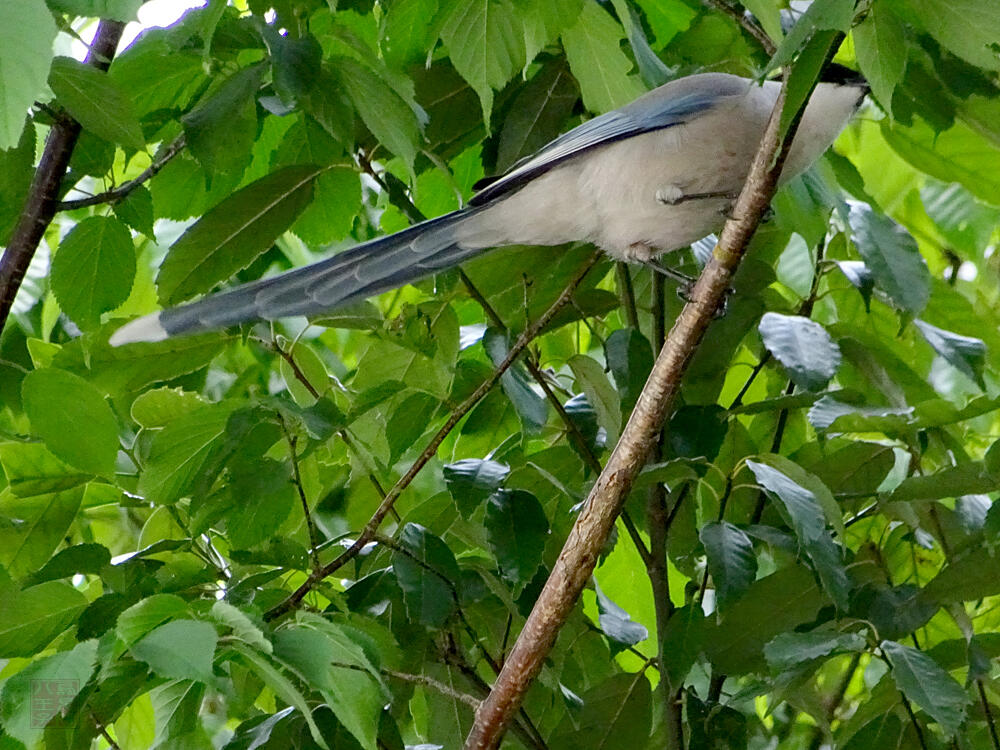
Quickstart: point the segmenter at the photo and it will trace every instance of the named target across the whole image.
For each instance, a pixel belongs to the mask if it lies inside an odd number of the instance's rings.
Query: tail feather
[[[466,209],[424,222],[392,235],[367,242],[312,265],[206,297],[200,300],[146,316],[122,326],[109,340],[113,346],[142,341],[154,341],[180,334],[201,332],[259,319],[271,320],[283,317],[324,313],[430,275],[480,253],[483,248],[459,245],[456,231],[459,225],[473,218],[479,211]]]

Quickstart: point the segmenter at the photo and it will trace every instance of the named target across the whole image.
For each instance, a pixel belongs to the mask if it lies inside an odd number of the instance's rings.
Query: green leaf
[[[219,446],[231,414],[238,404],[210,404],[188,412],[172,422],[154,436],[144,470],[139,479],[138,492],[152,501],[161,504],[170,504],[181,498],[214,451]]]
[[[966,709],[971,700],[959,684],[931,658],[919,650],[891,641],[883,641],[880,646],[892,667],[892,676],[898,688],[907,698],[925,711],[939,723],[947,735],[954,736],[964,721]]]
[[[321,691],[337,718],[366,749],[375,750],[378,720],[382,707],[382,694],[361,649],[350,641],[336,625],[330,624],[321,631],[298,627],[277,631],[274,640],[274,651],[276,658],[293,668],[311,686]],[[355,665],[363,669],[351,669],[344,665]]]
[[[312,406],[329,389],[330,379],[324,363],[312,348],[302,341],[297,341],[290,353],[295,368],[283,356],[279,363],[279,370],[289,392],[296,404],[303,407]]]
[[[908,231],[884,215],[877,213],[867,204],[853,203],[850,210],[850,222],[855,244],[877,284],[899,308],[916,315],[926,307],[930,293],[930,274],[915,241]]]
[[[133,401],[130,411],[131,418],[142,427],[150,429],[163,427],[181,415],[207,404],[198,394],[175,388],[160,387],[143,393]]]
[[[37,443],[0,443],[0,461],[7,479],[11,492],[18,497],[29,497],[67,490],[89,481],[93,474],[79,472],[57,458],[42,445]]]
[[[108,141],[136,150],[142,150],[145,146],[145,140],[127,92],[123,90],[105,73],[92,66],[67,57],[58,57],[53,60],[49,77],[49,84],[59,103],[88,131]]]
[[[567,363],[574,373],[576,384],[586,395],[589,402],[594,406],[599,424],[606,430],[608,443],[613,444],[617,442],[622,422],[621,406],[618,395],[600,364],[593,359],[580,353],[571,357]]]
[[[627,104],[645,91],[637,78],[628,75],[633,66],[619,46],[625,35],[621,25],[614,20],[599,3],[587,2],[575,24],[561,33],[562,40],[571,71],[579,84],[585,106],[592,112],[603,113]]]
[[[927,602],[943,605],[967,601],[973,601],[1000,594],[1000,559],[993,550],[987,547],[976,547],[965,551],[950,562],[921,590],[920,598]]]
[[[157,276],[157,285],[162,305],[174,304],[206,291],[248,265],[269,248],[280,234],[288,229],[312,199],[314,181],[323,169],[308,164],[283,168],[264,177],[241,189],[211,209],[171,246]]]
[[[549,524],[542,506],[536,496],[523,490],[499,490],[489,498],[484,521],[488,542],[504,579],[519,587],[530,581],[541,564],[542,555],[549,532]]]
[[[817,31],[831,30],[848,31],[854,16],[854,0],[815,0],[797,20],[794,26],[784,38],[768,64],[765,72],[787,64],[815,35]]]
[[[996,41],[1000,38],[1000,8],[991,3],[982,3],[975,0],[906,0],[906,4],[920,24],[943,45],[959,56],[974,65],[992,70],[1000,70],[1000,56]]]
[[[154,211],[152,195],[144,185],[138,185],[131,189],[126,197],[112,205],[112,209],[119,220],[134,230],[155,241],[154,228]]]
[[[757,562],[751,541],[743,531],[730,523],[724,521],[708,523],[699,530],[699,537],[705,547],[709,572],[711,573],[719,609],[726,610],[745,593],[756,578]]]
[[[406,164],[412,166],[421,142],[420,123],[417,115],[404,98],[373,70],[347,57],[340,57],[330,62],[335,68],[336,76],[364,123],[381,144],[402,158]]]
[[[201,682],[186,680],[174,680],[155,688],[149,692],[152,710],[155,720],[154,747],[178,747],[187,750],[210,750],[212,746],[200,719],[200,712],[206,691],[205,685]]]
[[[55,555],[29,578],[30,584],[34,585],[43,582],[85,573],[93,575],[99,574],[104,566],[110,563],[111,555],[108,549],[102,545],[95,543],[82,543],[62,550]]]
[[[523,25],[519,10],[508,0],[452,0],[442,9],[443,19],[441,34],[455,68],[479,95],[485,123],[490,121],[493,102],[493,90],[502,88],[525,63],[526,52]]]
[[[24,378],[21,388],[25,411],[31,421],[33,432],[43,439],[53,454],[76,468],[89,473],[110,476],[114,474],[116,457],[119,446],[117,422],[110,407],[98,390],[84,379],[63,370],[46,368],[31,372]]]
[[[515,408],[527,431],[536,432],[544,425],[548,414],[548,405],[544,398],[535,392],[530,385],[531,381],[521,367],[515,362],[501,377],[501,387]],[[482,344],[494,365],[498,365],[505,359],[509,350],[506,338],[500,331],[490,328],[483,335]]]
[[[556,59],[545,63],[539,71],[517,95],[512,103],[510,112],[504,120],[500,131],[496,165],[497,172],[502,173],[511,168],[516,161],[537,151],[561,133],[580,93],[563,60]]]
[[[57,30],[54,20],[43,0],[8,0],[0,5],[0,80],[4,81],[0,93],[0,151],[17,146],[25,126],[25,114],[44,89],[52,58],[52,46]]]
[[[820,608],[829,602],[816,583],[811,572],[801,566],[790,566],[754,582],[745,595],[730,608],[720,625],[706,625],[704,649],[712,664],[723,673],[730,675],[741,674],[761,668],[764,664],[763,646],[780,633],[792,630],[803,623],[812,621]]]
[[[478,506],[500,488],[510,472],[510,467],[499,462],[483,459],[473,459],[469,458],[445,465],[442,470],[444,480],[464,517],[468,518]]]
[[[936,353],[984,389],[983,372],[987,351],[985,343],[980,339],[962,335],[939,328],[918,319],[913,322]]]
[[[177,619],[162,625],[131,646],[130,651],[138,659],[147,663],[157,673],[166,678],[189,679],[209,683],[213,681],[212,664],[218,637],[216,630],[210,623],[193,620]]]
[[[53,260],[50,278],[53,292],[63,311],[83,329],[94,328],[100,321],[101,314],[117,307],[128,298],[136,272],[135,252],[131,236],[126,226],[115,218],[94,216],[84,219],[73,227],[61,242]]]
[[[864,301],[866,311],[870,311],[870,304],[872,293],[874,289],[875,281],[871,273],[863,261],[835,261],[840,270],[848,280],[860,293]]]
[[[436,32],[436,26],[426,21],[435,17],[438,9],[438,0],[396,0],[389,5],[382,30],[381,47],[387,61],[392,67],[402,69],[408,63],[417,61],[427,56],[427,50],[433,46],[432,34]]]
[[[870,85],[875,96],[884,110],[890,111],[893,91],[902,80],[906,65],[907,48],[903,24],[886,3],[875,3],[869,9],[862,22],[851,30],[859,67]]]
[[[195,107],[181,118],[185,133],[187,146],[209,176],[216,174],[240,174],[249,162],[252,147],[257,135],[257,116],[255,98],[265,71],[264,65],[255,65],[238,71],[225,80],[211,95],[199,101]]]
[[[262,458],[234,477],[228,489],[234,503],[233,508],[226,516],[227,535],[232,545],[237,548],[248,548],[258,544],[276,533],[295,505],[297,496],[291,478],[288,466],[268,458]]]
[[[803,546],[807,545],[826,533],[826,521],[822,507],[814,492],[798,483],[777,468],[748,459],[746,464],[754,474],[757,481],[765,490],[771,498],[777,501]]]
[[[261,629],[252,621],[248,615],[231,604],[223,600],[218,600],[212,604],[210,615],[216,622],[232,630],[233,635],[249,645],[265,653],[270,653],[273,647]]]
[[[362,196],[361,181],[355,169],[346,167],[334,167],[325,171],[318,176],[315,182],[313,199],[291,227],[291,231],[312,247],[320,247],[345,238],[350,233],[355,218],[362,206]]]
[[[97,641],[91,640],[76,645],[72,650],[61,652],[36,660],[9,678],[4,684],[0,699],[0,719],[7,734],[21,741],[26,747],[34,747],[42,737],[44,728],[51,720],[59,718],[61,710],[69,706],[87,683],[94,669],[97,656]]]
[[[107,342],[112,328],[118,325],[112,324],[101,328],[96,340],[81,337],[65,345],[53,359],[53,365],[86,377],[91,383],[112,395],[131,394],[152,383],[169,381],[202,368],[219,353],[220,343],[225,340],[218,334],[173,338],[150,344],[137,344],[111,348]]]
[[[598,584],[595,577],[593,581],[597,600],[601,630],[613,641],[626,647],[632,646],[648,638],[648,631],[642,624],[633,621],[627,611],[619,606],[606,595]]]
[[[649,340],[639,331],[632,328],[623,328],[612,332],[605,341],[605,358],[613,377],[621,399],[623,413],[629,413],[633,408],[653,366],[654,356]]]
[[[230,646],[240,654],[250,668],[284,701],[295,708],[302,715],[308,726],[313,739],[323,750],[328,750],[328,746],[313,718],[309,706],[301,692],[283,673],[276,668],[266,656],[238,642]]]
[[[682,684],[701,653],[706,624],[706,620],[699,603],[690,603],[675,610],[661,636],[664,646],[663,652],[666,672],[672,685]]]
[[[416,622],[432,628],[441,627],[452,613],[456,605],[454,587],[460,579],[459,569],[452,552],[442,540],[420,525],[409,523],[404,527],[399,539],[402,549],[393,552],[393,569],[401,587],[407,612]]]
[[[823,326],[807,318],[768,312],[763,316],[758,327],[764,345],[785,368],[793,382],[800,388],[815,391],[824,388],[839,368],[841,358],[839,349]]]
[[[136,21],[139,8],[148,0],[46,0],[53,9],[73,15],[84,17],[99,18],[125,22]]]
[[[146,598],[130,607],[119,616],[116,623],[116,631],[118,636],[124,643],[127,648],[137,642],[160,625],[168,621],[182,618],[190,613],[187,603],[177,595],[159,593]]]
[[[894,151],[916,168],[945,182],[958,182],[980,199],[992,204],[996,202],[1000,186],[1000,149],[966,124],[958,122],[943,132],[938,132],[921,119],[915,119],[909,127],[893,125],[887,120],[883,121],[881,128],[882,135]]]
[[[80,507],[85,490],[79,486],[72,489],[26,498],[8,498],[3,504],[3,511],[7,517],[17,519],[17,523],[0,525],[0,564],[4,565],[12,576],[20,578],[38,570],[49,558],[52,553],[63,541]]]
[[[34,127],[24,127],[19,140],[10,148],[5,150],[0,147],[0,195],[10,196],[0,203],[0,246],[6,246],[10,235],[20,216],[23,203],[28,194],[34,173],[36,135]],[[3,121],[4,117],[0,114],[0,141],[2,141]],[[2,63],[2,52],[0,52],[0,66]],[[0,10],[0,19],[4,11]],[[0,103],[0,111],[4,110]]]
[[[309,92],[315,84],[314,72],[321,66],[323,52],[315,37],[307,33],[298,37],[280,34],[270,26],[265,26],[265,38],[271,53],[271,62],[274,87],[283,102],[291,106],[301,97]]]
[[[777,673],[797,666],[808,661],[846,652],[863,652],[866,648],[866,641],[859,633],[839,633],[828,631],[814,631],[802,633],[795,632],[781,633],[765,645],[764,653],[772,672]]]
[[[652,698],[650,684],[644,673],[640,672],[635,674],[617,674],[600,682],[581,695],[585,709],[576,714],[567,714],[554,732],[549,742],[550,746],[564,748],[577,747],[592,750],[608,750],[632,747],[649,747],[649,733],[652,711]]]
[[[4,593],[5,606],[0,609],[0,657],[7,658],[32,656],[42,650],[57,636],[74,623],[79,615],[89,605],[86,597],[79,591],[67,583],[51,581],[32,586],[12,595]]]
[[[944,468],[932,474],[907,477],[895,488],[889,497],[893,501],[907,501],[952,498],[967,494],[976,494],[996,491],[997,481],[982,462],[964,462],[957,465]]]

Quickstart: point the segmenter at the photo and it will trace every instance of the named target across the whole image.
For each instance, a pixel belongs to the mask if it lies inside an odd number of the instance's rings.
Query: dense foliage
[[[6,244],[37,189],[30,186],[47,132],[68,117],[83,125],[49,225],[0,340],[0,748],[459,748],[600,468],[636,401],[664,332],[683,303],[648,270],[600,261],[580,279],[593,247],[513,248],[329,316],[114,349],[106,341],[125,318],[297,265],[460,206],[482,176],[501,171],[566,129],[675,76],[710,69],[760,76],[769,66],[759,27],[777,43],[776,61],[789,62],[818,34],[849,32],[837,60],[860,69],[872,84],[871,102],[816,168],[781,191],[740,272],[726,309],[695,354],[656,458],[642,473],[577,610],[562,631],[505,744],[512,748],[998,748],[1000,636],[1000,505],[1000,292],[996,252],[1000,211],[1000,6],[989,0],[819,0],[788,15],[777,0],[749,0],[741,7],[687,0],[212,0],[168,28],[150,28],[116,54],[107,73],[60,53],[104,19],[131,21],[143,0],[4,0],[0,8],[0,242]],[[520,332],[534,336],[509,372],[494,376]],[[711,244],[668,259],[696,273]],[[573,297],[539,332],[531,328],[567,288]]]

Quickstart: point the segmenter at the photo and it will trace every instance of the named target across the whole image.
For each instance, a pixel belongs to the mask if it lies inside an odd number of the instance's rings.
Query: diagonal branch
[[[158,174],[176,155],[182,151],[186,144],[185,136],[182,134],[167,146],[144,171],[133,179],[125,182],[115,188],[84,198],[60,201],[56,206],[56,210],[71,210],[106,203],[114,203],[126,197],[138,187]]]
[[[50,129],[44,150],[30,187],[26,202],[0,262],[0,332],[3,329],[24,276],[38,246],[59,207],[60,188],[81,130],[81,125],[71,118],[59,118]],[[122,22],[102,19],[85,62],[103,71],[107,70],[114,55],[125,26]]]
[[[623,434],[595,484],[532,611],[491,692],[476,712],[476,719],[465,745],[465,750],[494,750],[532,683],[592,573],[611,528],[670,411],[689,360],[723,300],[728,284],[775,192],[780,171],[808,96],[804,98],[783,140],[779,135],[788,79],[787,69],[781,91],[773,110],[745,184],[712,257],[693,289],[690,300],[678,317],[660,353]]]
[[[559,310],[569,302],[578,286],[602,256],[597,252],[592,255],[550,307],[531,325],[525,329],[511,347],[506,357],[477,389],[452,411],[445,423],[431,439],[418,458],[388,492],[353,544],[319,571],[313,571],[302,585],[285,600],[265,614],[265,619],[272,620],[295,608],[303,598],[323,580],[359,554],[366,545],[373,540],[381,523],[392,510],[397,499],[434,455],[442,442],[467,413],[494,387],[501,377],[534,338],[540,334]]]

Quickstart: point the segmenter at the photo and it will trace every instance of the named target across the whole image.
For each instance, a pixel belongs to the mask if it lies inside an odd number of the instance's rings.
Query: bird
[[[708,72],[679,77],[654,89],[622,107],[585,121],[514,165],[502,175],[481,180],[473,197],[461,209],[358,245],[313,264],[206,296],[198,300],[140,317],[117,329],[108,341],[112,346],[159,341],[175,335],[205,332],[247,322],[326,313],[455,266],[490,249],[506,245],[531,245],[543,248],[574,242],[591,242],[614,259],[656,265],[660,255],[682,248],[721,229],[745,180],[781,86],[777,80],[758,81],[726,73]],[[831,65],[809,100],[781,173],[782,183],[805,171],[830,146],[860,106],[869,88],[861,76],[844,67]]]

